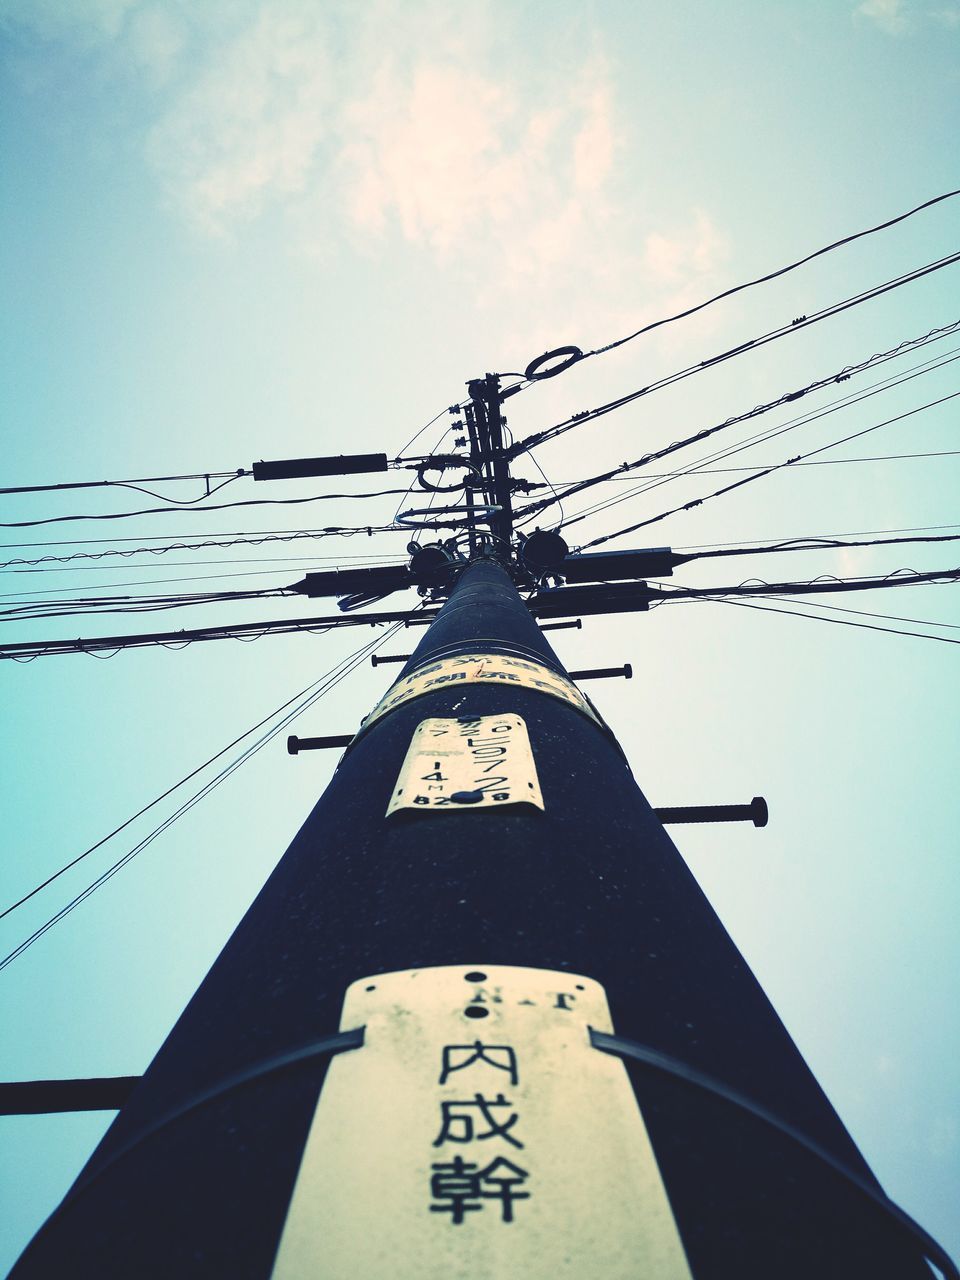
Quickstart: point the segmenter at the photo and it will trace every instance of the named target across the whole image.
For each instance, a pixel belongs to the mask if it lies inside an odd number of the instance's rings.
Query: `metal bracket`
[[[752,821],[755,827],[766,827],[770,813],[764,797],[754,797],[749,805],[724,805],[657,808],[654,812],[663,824],[684,823],[702,823]]]

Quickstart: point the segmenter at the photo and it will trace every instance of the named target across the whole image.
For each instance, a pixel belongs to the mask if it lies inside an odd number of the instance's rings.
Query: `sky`
[[[381,451],[413,453],[453,447],[445,410],[485,371],[512,373],[562,343],[592,350],[960,186],[960,4],[955,0],[805,0],[653,3],[301,3],[297,0],[0,0],[0,377],[6,486],[236,471],[260,459]],[[887,1192],[958,1256],[960,1168],[957,714],[960,586],[940,584],[806,600],[803,618],[712,600],[593,620],[553,638],[570,668],[633,663],[633,682],[589,686],[654,805],[769,801],[770,826],[674,828],[675,841]],[[332,755],[287,756],[286,730],[0,973],[0,1080],[134,1074],[143,1070],[331,775]],[[4,714],[2,910],[379,633],[365,629],[119,652],[109,659],[73,654],[0,664]],[[885,460],[788,469],[608,544],[685,548],[888,530],[958,532],[957,337],[945,336],[674,456],[684,467],[883,382],[877,394],[712,465],[767,465],[877,426],[822,457]],[[123,488],[0,496],[2,607],[91,597],[288,586],[308,568],[402,558],[406,532],[152,553],[142,547],[388,522],[417,495],[208,510],[215,503],[405,488],[409,472],[260,486],[242,477],[192,511],[25,526],[16,522],[132,512],[167,502]],[[553,484],[595,474],[960,320],[955,265],[699,373],[536,449],[536,461]],[[508,426],[518,438],[698,363],[958,250],[959,198],[572,368],[508,401]],[[0,1268],[7,1268],[68,1188],[112,1117],[91,1114],[0,1119]],[[705,586],[951,569],[960,562],[950,542],[705,560],[676,572],[674,584]],[[332,612],[327,602],[263,599],[103,617],[1,618],[0,642],[162,630]],[[701,497],[736,474],[693,475],[633,494],[668,464],[566,501],[567,521],[599,499],[625,498],[563,531],[574,546]],[[0,922],[5,956],[173,811],[180,791]],[[292,726],[301,735],[351,732],[390,682],[365,662]],[[202,495],[202,480],[144,486],[183,503]],[[131,554],[65,562],[10,563],[106,550]],[[832,613],[822,603],[911,620]],[[920,632],[904,636],[824,619]],[[516,474],[543,479],[527,459]]]

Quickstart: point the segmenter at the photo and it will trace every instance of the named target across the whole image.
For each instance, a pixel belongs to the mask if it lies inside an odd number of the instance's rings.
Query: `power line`
[[[239,545],[257,546],[273,542],[289,542],[339,536],[347,537],[362,534],[372,535],[380,529],[373,530],[366,527],[352,528],[333,527],[325,530],[268,532],[258,536],[230,536],[222,540],[207,540],[194,543],[178,542],[155,546],[140,546],[128,549],[117,548],[96,552],[77,552],[62,556],[45,556],[34,559],[14,559],[0,563],[0,568],[51,563],[65,563],[76,560],[99,560],[111,557],[127,558],[139,554],[163,555],[172,552],[227,548]],[[328,557],[342,564],[373,559],[380,561],[391,557],[377,556]],[[8,544],[0,550],[36,546],[63,546],[78,545],[74,542],[54,542],[32,544]],[[139,539],[103,539],[88,543],[82,540],[79,545],[133,541]]]
[[[202,581],[217,581],[239,577],[270,576],[277,574],[289,575],[300,570],[292,565],[270,569],[239,571],[226,571],[218,573],[182,576],[165,579],[150,579],[106,584],[112,589],[145,585],[153,586]],[[57,588],[43,588],[36,591],[22,591],[0,594],[0,600],[15,600],[37,595],[47,596],[91,589],[87,584]],[[57,573],[76,572],[79,567],[84,572],[98,571],[97,567],[84,566],[62,568],[7,571],[21,573]],[[166,566],[131,566],[131,568],[160,568]],[[305,557],[305,563],[312,565],[316,563],[313,558]],[[99,571],[103,572],[105,567],[100,566]],[[227,566],[234,562],[224,561]],[[138,596],[130,599],[142,598]]]
[[[960,392],[955,392],[846,436],[782,462],[765,468],[699,498],[648,518],[613,533],[601,536],[583,544],[583,549],[599,545],[667,518],[671,515],[693,509],[712,499],[717,498],[826,450],[833,448],[888,425],[895,423],[960,396]]]
[[[888,351],[877,353],[853,366],[847,366],[839,372],[816,380],[799,389],[783,394],[771,401],[766,402],[644,455],[633,462],[627,462],[585,480],[571,483],[560,496],[566,497],[631,472],[709,438],[734,426],[762,415],[831,385],[846,381],[853,376],[885,363],[911,350],[919,349],[960,329],[960,319],[914,339],[908,339]],[[810,416],[803,415],[786,426],[799,425],[879,392],[950,363],[960,354],[960,349],[954,349],[942,357],[935,357],[909,369],[904,373],[889,376],[855,394],[843,397]],[[554,499],[540,499],[520,509],[521,513],[538,512],[549,506]],[[713,459],[727,454],[713,454]],[[671,474],[688,474],[688,470]]]
[[[24,662],[59,653],[89,653],[92,657],[111,650],[111,656],[125,649],[157,646],[178,649],[193,643],[224,639],[234,639],[249,643],[269,634],[286,634],[294,632],[322,632],[333,629],[398,622],[405,623],[413,619],[431,618],[436,615],[412,610],[371,613],[348,613],[298,619],[276,619],[264,622],[246,623],[162,632],[62,640],[0,643],[0,660],[7,659]]]
[[[166,502],[182,506],[192,505],[202,501],[237,479],[252,475],[252,472],[241,468],[234,471],[161,476],[122,480],[106,480],[79,482],[67,482],[39,485],[6,487],[0,488],[0,495],[10,495],[110,487],[128,489],[146,494]],[[205,492],[198,497],[190,499],[178,499],[143,488],[146,483],[176,482],[202,479],[205,483]],[[210,479],[221,479],[222,483],[210,488]]]
[[[355,494],[322,494],[296,498],[270,499],[251,499],[228,503],[214,504],[208,507],[196,507],[191,510],[196,514],[245,507],[288,505],[297,505],[321,501],[374,499],[406,492],[399,488],[380,491]],[[177,514],[181,508],[161,507],[126,512],[108,513],[75,514],[22,521],[0,523],[0,528],[22,528],[86,520],[118,520],[158,514]],[[376,532],[391,531],[393,525],[377,527]]]
[[[955,630],[960,630],[960,624],[926,619],[921,619],[900,615],[891,615],[873,611],[847,608],[827,604],[821,601],[804,600],[803,607],[809,609],[816,609],[858,616],[878,618],[882,620],[907,622],[914,625]]]
[[[0,912],[0,921],[4,918],[122,831],[147,812],[201,772],[244,739],[248,737],[328,677],[328,673],[295,695],[252,727],[248,729],[141,808],[137,812],[83,852],[72,859],[22,897]]]
[[[200,538],[245,538],[258,536],[266,540],[293,540],[297,538],[348,537],[360,534],[372,535],[380,530],[375,527],[362,525],[358,526],[331,526],[308,529],[254,530],[234,530],[203,534],[193,532],[179,535],[181,539]],[[161,542],[177,534],[140,534],[123,536],[115,534],[104,538],[51,539],[33,542],[24,542],[0,544],[0,551],[46,547],[113,545],[129,542]],[[218,546],[217,542],[206,541],[194,544],[184,541],[173,545],[177,548],[182,546],[186,549],[193,547]],[[143,551],[151,551],[152,547],[143,547]]]
[[[951,457],[960,457],[960,450],[942,450],[930,452],[861,456],[849,458],[812,461],[795,464],[804,467],[814,467],[910,460],[916,460]],[[693,466],[679,470],[664,472],[644,472],[651,479],[660,479],[669,480],[695,475],[743,473],[754,470],[758,466],[771,465],[764,463],[757,463],[752,467],[711,467]],[[608,483],[619,480],[628,482],[632,477],[625,475],[607,475],[596,483]],[[569,484],[576,484],[576,482],[563,482]]]
[[[653,597],[664,601],[746,596],[774,596],[808,594],[825,594],[867,590],[877,590],[922,585],[948,585],[960,580],[960,568],[920,572],[906,568],[902,568],[885,575],[863,576],[856,578],[840,578],[833,575],[823,575],[813,580],[769,583],[754,579],[732,586],[695,588],[666,586],[645,587]]]
[[[759,432],[730,446],[724,446],[700,458],[695,462],[664,478],[651,480],[630,491],[606,498],[576,513],[565,523],[569,525],[680,478],[693,474],[705,464],[724,460],[751,448],[757,444],[763,444],[799,428],[856,405],[953,363],[960,358],[960,348],[943,356],[922,363],[898,374],[889,376],[857,392],[848,394],[817,409],[808,411],[782,424]],[[721,428],[754,416],[778,405],[774,402],[767,406],[759,406],[754,410],[720,425]],[[658,457],[676,450],[673,445],[648,457]],[[676,443],[677,448],[696,441],[695,436]],[[645,465],[645,458],[633,464],[623,464],[632,469]],[[716,434],[717,428],[709,428],[705,434]],[[758,464],[747,470],[755,470]]]
[[[164,562],[129,564],[126,558],[138,553],[131,550],[119,553],[125,557],[122,564],[70,564],[58,563],[42,567],[29,567],[33,565],[43,565],[50,561],[68,560],[72,557],[47,557],[34,561],[0,562],[0,575],[5,576],[102,572],[167,570],[179,567],[187,568],[210,567],[230,568],[234,566],[251,564],[274,566],[279,570],[280,566],[325,565],[332,563],[338,566],[349,565],[362,566],[374,561],[377,565],[405,563],[409,557],[393,555],[339,557],[321,556],[227,557],[216,559],[168,563]],[[152,580],[155,584],[168,581],[181,581],[186,579]],[[141,548],[137,551],[148,553],[153,548]],[[132,585],[114,583],[110,585]]]
[[[86,597],[75,600],[50,601],[45,599],[0,609],[0,619],[17,620],[96,614],[148,612],[230,602],[290,597],[295,593],[286,588],[264,588],[259,590],[203,593],[175,596],[134,595],[111,597]]]
[[[0,970],[4,969],[35,942],[127,864],[156,838],[230,776],[285,728],[357,668],[369,654],[390,639],[400,627],[399,623],[383,635],[364,645],[338,664],[329,672],[279,708],[183,779],[140,812],[144,812],[203,769],[238,742],[278,715],[294,701],[300,702],[276,724],[195,793],[152,831],[1,960]],[[136,818],[130,820],[63,868],[20,901],[22,903],[129,824]],[[2,914],[7,914],[21,904],[16,903]]]
[[[766,604],[747,603],[743,601],[726,599],[713,602],[727,604],[771,613],[776,613],[826,623],[849,626],[856,628],[923,639],[956,645],[960,644],[960,640],[903,629],[857,622],[847,619],[823,617],[797,609],[793,610]]]
[[[960,534],[942,534],[938,535],[892,537],[854,540],[846,540],[827,538],[814,538],[787,540],[780,543],[749,547],[738,547],[694,552],[681,557],[682,563],[704,559],[773,553],[871,547],[889,545],[922,544],[960,541]]]
[[[709,550],[715,547],[746,546],[756,543],[763,544],[773,541],[779,543],[801,540],[805,538],[839,538],[870,537],[900,534],[924,533],[960,529],[960,524],[943,524],[941,525],[882,529],[876,530],[845,531],[814,535],[795,535],[773,539],[768,537],[754,540],[740,538],[734,541],[711,544],[698,544],[690,546],[682,546],[675,549],[680,552],[689,552]]]
[[[576,513],[566,523],[573,523],[678,479],[692,474],[706,464],[722,461],[802,427],[849,408],[960,360],[960,351],[953,351],[945,356],[924,362],[896,375],[890,375],[856,393],[852,393],[830,402],[816,410],[810,410],[782,424],[761,431],[731,445],[722,446],[669,476],[658,479],[653,478],[630,491],[606,498]],[[752,411],[741,418],[756,416],[756,411]],[[754,470],[760,465],[771,465],[755,463],[749,470]],[[642,459],[638,465],[645,465]]]
[[[695,314],[718,302],[743,291],[783,276],[816,259],[846,245],[894,226],[933,206],[960,195],[960,190],[953,190],[937,196],[903,213],[874,226],[843,237],[787,265],[754,279],[728,289],[701,303],[678,313],[648,324],[628,335],[587,353],[584,358],[604,353],[617,348],[651,331]]]
[[[15,642],[0,645],[0,660],[32,661],[39,657],[65,653],[114,654],[124,649],[156,646],[180,648],[192,643],[229,639],[251,642],[265,635],[399,622],[403,623],[435,617],[435,613],[414,610],[371,613],[349,613],[297,619],[278,619],[269,621],[173,631],[77,639]],[[655,587],[643,584],[637,589],[653,602],[728,595],[837,592],[953,582],[960,576],[960,570],[951,569],[921,574],[905,569],[880,577],[849,579],[823,577],[811,583],[797,582],[710,588]],[[571,606],[571,614],[578,608]]]
[[[789,323],[710,358],[667,376],[594,409],[575,414],[555,425],[533,434],[520,441],[508,451],[511,458],[517,456],[522,452],[550,440],[583,423],[614,411],[668,386],[711,368],[748,351],[755,350],[790,333],[796,332],[960,261],[959,251],[870,289],[831,305],[811,315],[798,317]]]

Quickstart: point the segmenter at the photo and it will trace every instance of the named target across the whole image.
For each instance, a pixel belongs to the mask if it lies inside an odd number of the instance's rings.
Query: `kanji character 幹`
[[[482,1170],[473,1162],[466,1162],[458,1155],[452,1162],[434,1163],[430,1186],[432,1198],[436,1201],[449,1201],[430,1205],[431,1212],[450,1212],[454,1226],[462,1224],[466,1213],[482,1209],[484,1204],[470,1201],[497,1200],[501,1201],[501,1221],[508,1223],[513,1221],[513,1201],[530,1197],[530,1193],[515,1190],[515,1186],[527,1180],[528,1172],[500,1156]]]

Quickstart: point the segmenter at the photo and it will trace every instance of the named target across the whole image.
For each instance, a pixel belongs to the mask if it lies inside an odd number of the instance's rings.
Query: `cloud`
[[[254,22],[224,43],[151,131],[147,142],[148,154],[170,197],[196,224],[215,234],[226,234],[237,221],[252,219],[273,198],[303,191],[310,179],[325,130],[330,100],[329,56],[322,20],[316,10],[275,3],[263,6]]]
[[[129,12],[136,6],[138,0],[83,0],[79,3],[65,3],[61,0],[3,0],[0,26],[29,31],[43,39],[54,40],[72,40],[82,45],[90,45],[113,40],[119,33]]]
[[[186,25],[178,13],[168,7],[153,5],[146,8],[141,8],[131,13],[125,33],[125,42],[132,62],[149,77],[154,86],[164,85],[171,79],[187,43]]]
[[[367,93],[347,104],[341,125],[345,139],[336,164],[347,222],[358,232],[383,236],[393,226],[405,240],[431,249],[439,258],[450,261],[471,244],[485,243],[513,270],[527,276],[556,264],[569,251],[572,241],[602,215],[602,203],[615,149],[610,90],[599,67],[584,67],[572,90],[531,95],[509,80],[434,59],[422,60],[405,75],[384,63]]]
[[[897,35],[907,30],[909,23],[908,15],[903,0],[864,0],[854,11],[854,17],[862,17],[874,22],[882,30],[891,35]]]
[[[706,213],[699,209],[695,214],[692,226],[669,233],[653,232],[646,237],[644,257],[646,265],[654,277],[667,283],[675,283],[692,277],[710,274],[727,255],[729,246]]]
[[[360,7],[347,0],[226,0],[88,0],[68,22],[59,0],[5,0],[36,24],[59,18],[64,39],[100,41],[103,78],[110,72],[147,90],[146,160],[169,206],[201,233],[237,242],[262,218],[270,216],[285,248],[324,264],[347,246],[381,261],[406,251],[443,286],[466,289],[475,306],[501,308],[503,331],[543,332],[545,344],[569,325],[584,341],[592,330],[632,327],[638,308],[651,312],[684,306],[725,260],[726,242],[706,211],[693,211],[677,226],[652,226],[641,139],[631,136],[618,97],[617,70],[585,16],[543,32],[535,53],[521,14],[480,0],[457,8],[441,0],[372,0]]]

